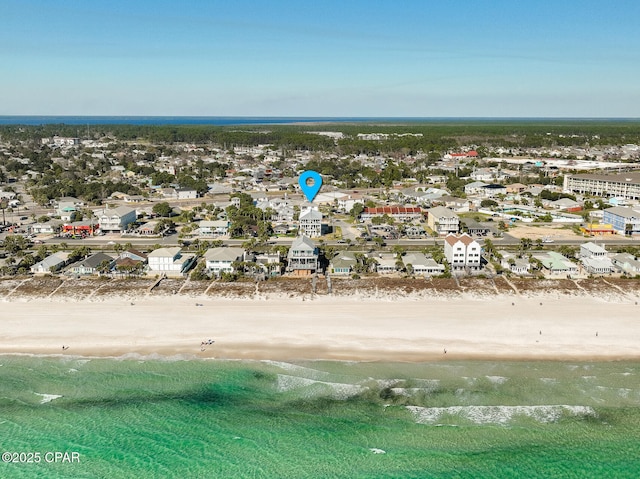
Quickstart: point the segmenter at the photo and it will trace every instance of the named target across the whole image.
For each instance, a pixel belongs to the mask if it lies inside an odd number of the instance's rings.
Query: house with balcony
[[[229,233],[229,227],[230,223],[226,220],[218,220],[212,221],[206,220],[202,220],[199,224],[199,236],[206,237],[210,237],[227,236]]]
[[[481,269],[481,257],[482,247],[479,243],[466,233],[461,234],[463,235],[458,236],[454,234],[449,234],[445,237],[444,244],[444,250],[445,256],[451,267],[451,272],[472,271],[476,271]]]
[[[614,266],[611,260],[608,256],[605,248],[592,242],[588,242],[580,246],[580,259],[585,271],[591,274],[608,274],[614,272]]]
[[[195,262],[196,258],[194,254],[187,253],[183,253],[180,247],[168,247],[154,250],[147,255],[148,269],[149,274],[165,274],[168,276],[177,276],[184,275],[191,267]]]
[[[125,206],[121,206],[114,208],[106,208],[97,215],[101,231],[106,232],[125,232],[131,224],[135,222],[137,217],[135,209]]]
[[[315,208],[308,208],[300,211],[299,222],[299,235],[307,236],[311,238],[320,237],[322,232],[322,214]]]
[[[219,276],[223,273],[231,273],[235,272],[234,263],[244,261],[246,253],[244,249],[235,247],[217,247],[208,249],[204,255],[206,270],[216,276]]]
[[[438,206],[428,210],[427,223],[430,229],[439,235],[456,234],[460,228],[460,220],[457,214],[448,208],[442,206]]]
[[[301,276],[310,275],[316,273],[319,267],[319,252],[312,240],[308,237],[304,236],[298,236],[292,243],[287,256],[287,271],[296,276]]]

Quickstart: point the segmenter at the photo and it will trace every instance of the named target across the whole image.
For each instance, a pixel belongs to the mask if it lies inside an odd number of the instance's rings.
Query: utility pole
[[[7,208],[8,204],[6,198],[2,198],[4,199],[0,200],[0,208],[2,209],[3,217],[3,226],[6,225],[5,214],[5,209]]]

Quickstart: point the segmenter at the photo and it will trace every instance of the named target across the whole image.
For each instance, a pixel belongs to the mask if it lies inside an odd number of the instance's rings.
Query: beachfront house
[[[54,273],[58,271],[66,265],[69,254],[65,252],[58,252],[48,256],[41,261],[37,263],[30,267],[30,271],[34,274],[38,275]]]
[[[270,277],[277,276],[281,275],[282,264],[280,254],[278,251],[271,253],[263,253],[257,254],[255,258],[255,262],[260,266],[265,275]]]
[[[409,271],[410,267],[414,274],[429,276],[443,274],[445,271],[445,266],[436,262],[433,258],[429,258],[421,252],[408,252],[401,257],[405,267]]]
[[[531,264],[528,258],[522,257],[518,257],[518,255],[508,251],[499,251],[501,258],[500,263],[501,267],[515,274],[520,275],[526,275],[530,273],[531,269]]]
[[[114,269],[117,274],[124,275],[140,274],[143,270],[144,266],[147,262],[147,255],[134,249],[130,249],[121,253],[115,261]]]
[[[287,256],[287,271],[296,276],[302,276],[314,274],[318,269],[319,263],[319,252],[312,240],[305,236],[298,236],[292,243]]]
[[[469,271],[478,271],[481,267],[481,253],[482,249],[479,243],[466,233],[459,236],[453,234],[449,234],[445,237],[444,244],[444,250],[445,256],[451,267],[452,272],[459,272],[464,270]]]
[[[397,259],[395,255],[391,253],[378,253],[377,256],[374,256],[375,260],[376,260],[375,269],[378,274],[391,274],[396,272],[396,267]]]
[[[329,270],[333,275],[344,276],[351,274],[357,264],[357,260],[354,252],[346,251],[341,251],[332,259],[329,266]]]
[[[149,253],[147,257],[148,263],[148,270],[149,274],[155,274],[159,273],[176,276],[183,275],[188,271],[195,262],[196,258],[194,254],[182,253],[181,248],[177,247],[170,247],[166,248],[159,248]]]
[[[581,244],[580,249],[580,257],[582,265],[587,272],[591,274],[608,274],[614,272],[614,266],[611,260],[607,255],[607,252],[605,248],[592,242]]]
[[[233,273],[235,270],[234,263],[244,261],[246,252],[243,248],[229,247],[217,247],[208,249],[204,255],[206,270],[216,276],[218,276],[223,273]]]
[[[625,274],[634,276],[640,274],[640,261],[636,257],[631,254],[627,253],[620,253],[612,256],[611,259],[614,266],[621,272]]]
[[[551,276],[562,276],[560,275],[568,276],[577,275],[579,271],[578,266],[560,253],[553,251],[547,252],[535,252],[532,256],[538,260],[543,266],[546,273]]]
[[[115,263],[114,258],[102,252],[98,252],[73,265],[70,269],[70,273],[77,275],[92,275],[106,273],[111,270]]]

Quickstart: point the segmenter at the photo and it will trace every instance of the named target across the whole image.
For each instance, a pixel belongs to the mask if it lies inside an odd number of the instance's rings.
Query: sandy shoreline
[[[135,354],[203,358],[292,360],[299,359],[327,359],[373,361],[422,361],[463,359],[562,360],[607,360],[640,359],[640,306],[631,298],[597,299],[589,296],[567,297],[540,296],[527,298],[499,295],[488,298],[403,298],[391,300],[366,298],[321,296],[312,300],[296,298],[242,299],[202,298],[177,295],[144,298],[134,301],[120,297],[105,298],[100,301],[58,301],[42,298],[0,302],[0,354],[62,354],[72,356],[117,357]],[[211,338],[216,343],[201,345]],[[62,352],[62,344],[70,347]]]

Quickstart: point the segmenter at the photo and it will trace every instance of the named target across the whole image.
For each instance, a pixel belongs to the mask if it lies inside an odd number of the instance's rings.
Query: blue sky
[[[0,115],[174,115],[249,116],[584,117],[640,117],[640,3],[636,0],[484,0],[395,0],[290,1],[196,0],[1,0],[0,5]]]

